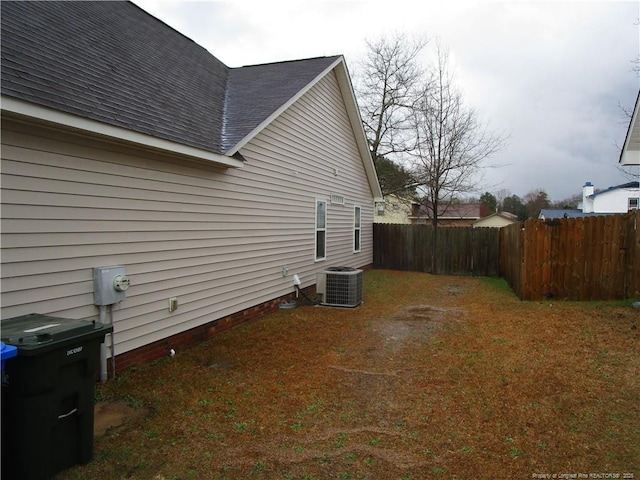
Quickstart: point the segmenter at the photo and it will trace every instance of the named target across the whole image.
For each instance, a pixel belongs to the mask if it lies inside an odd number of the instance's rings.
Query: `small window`
[[[628,211],[637,210],[640,208],[639,203],[640,198],[636,197],[634,198],[629,198],[628,201]]]
[[[315,235],[315,260],[318,261],[326,259],[326,228],[327,202],[324,200],[316,200],[316,212]]]
[[[360,252],[361,248],[361,206],[355,206],[354,209],[354,252]]]

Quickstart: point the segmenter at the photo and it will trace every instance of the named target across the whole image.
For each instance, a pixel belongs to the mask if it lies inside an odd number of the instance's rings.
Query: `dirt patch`
[[[452,325],[457,322],[463,313],[457,309],[438,308],[430,305],[416,305],[404,308],[393,314],[379,323],[376,328],[388,346],[396,348],[401,348],[414,343],[423,341],[431,337],[443,329],[446,324]]]
[[[144,417],[148,414],[148,410],[142,407],[138,408],[134,408],[130,406],[124,400],[99,402],[95,405],[94,412],[94,437],[102,437],[109,429],[119,427],[133,420]]]

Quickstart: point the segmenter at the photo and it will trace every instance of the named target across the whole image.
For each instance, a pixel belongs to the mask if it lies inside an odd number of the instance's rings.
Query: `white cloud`
[[[365,51],[365,39],[400,32],[438,37],[449,47],[457,78],[468,102],[496,130],[510,132],[509,144],[492,162],[509,166],[489,170],[487,187],[505,188],[521,196],[536,188],[544,188],[552,199],[559,200],[579,192],[584,181],[590,180],[602,188],[624,182],[617,169],[618,152],[615,144],[622,144],[627,127],[616,105],[632,106],[639,88],[639,79],[631,71],[631,60],[637,57],[639,27],[633,23],[640,15],[638,2],[464,1],[284,1],[265,2],[238,0],[233,2],[203,1],[199,2],[136,0],[137,4],[195,41],[230,67],[344,53],[350,66]]]

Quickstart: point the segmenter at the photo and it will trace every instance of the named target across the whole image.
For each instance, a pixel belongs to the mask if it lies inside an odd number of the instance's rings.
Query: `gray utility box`
[[[116,304],[125,299],[126,291],[130,285],[130,279],[126,274],[125,267],[121,266],[110,266],[106,267],[96,267],[93,269],[94,285],[94,304],[101,306]]]
[[[2,321],[1,337],[2,341],[17,348],[17,356],[5,364],[6,381],[2,385],[2,478],[21,479],[48,479],[68,467],[89,462],[93,454],[94,403],[96,374],[99,368],[100,346],[106,334],[112,332],[112,327],[93,321],[67,319],[38,314],[31,314]]]

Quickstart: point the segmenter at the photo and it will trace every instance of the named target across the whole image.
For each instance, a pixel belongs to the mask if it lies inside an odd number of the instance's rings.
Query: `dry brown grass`
[[[149,414],[110,431],[96,441],[93,463],[63,472],[58,479],[248,479],[406,479],[439,478],[474,479],[531,479],[537,474],[633,474],[640,479],[640,380],[639,311],[621,303],[520,302],[501,280],[434,276],[418,273],[371,271],[365,273],[365,304],[357,309],[336,309],[308,306],[279,312],[219,336],[205,344],[149,366],[127,371],[97,390],[101,398],[126,399],[133,405],[149,408]]]

